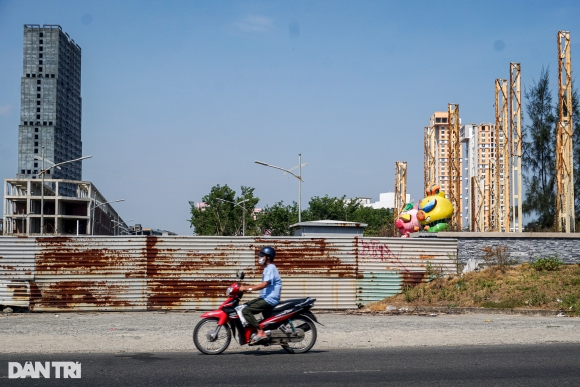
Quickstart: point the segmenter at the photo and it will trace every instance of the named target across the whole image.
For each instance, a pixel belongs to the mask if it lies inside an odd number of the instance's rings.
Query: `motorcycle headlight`
[[[226,296],[229,296],[232,291],[232,287],[230,286],[226,291]]]

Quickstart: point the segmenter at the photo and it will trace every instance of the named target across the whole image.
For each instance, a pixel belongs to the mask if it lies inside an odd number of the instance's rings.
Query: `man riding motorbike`
[[[274,248],[267,246],[262,248],[258,255],[260,264],[264,266],[261,284],[253,286],[248,286],[242,285],[240,288],[241,291],[247,291],[260,290],[260,297],[259,297],[248,302],[246,307],[241,311],[248,324],[256,328],[257,332],[252,341],[253,344],[267,338],[267,334],[260,327],[254,315],[260,313],[267,311],[275,307],[280,301],[280,295],[282,287],[282,280],[276,267],[273,263],[276,253]]]

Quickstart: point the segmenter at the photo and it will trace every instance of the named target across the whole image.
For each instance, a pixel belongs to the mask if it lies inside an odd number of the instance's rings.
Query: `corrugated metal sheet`
[[[35,270],[35,255],[37,251],[37,246],[34,238],[2,237],[0,240],[0,305],[28,307],[30,299],[30,288],[29,281],[34,278]]]
[[[427,269],[428,263],[433,270],[445,274],[456,273],[457,269],[456,257],[457,251],[457,239],[429,238],[358,238],[358,262],[359,278],[357,282],[357,303],[362,304],[378,301],[401,292],[407,286],[412,286],[428,280]]]
[[[262,267],[257,263],[256,255],[263,246],[270,245],[277,249],[276,264],[284,281],[282,299],[310,296],[317,299],[317,307],[325,309],[350,309],[361,303],[378,300],[399,292],[404,285],[424,281],[426,261],[445,272],[454,272],[457,241],[453,239],[411,239],[336,237],[318,238],[300,237],[278,238],[229,237],[194,237],[172,236],[156,237],[133,236],[129,237],[82,237],[0,238],[0,305],[14,305],[29,302],[33,311],[70,310],[146,310],[169,309],[213,309],[224,300],[225,289],[236,280],[235,271],[244,271],[246,275],[245,283],[257,284],[261,281]],[[249,294],[245,298],[250,299],[257,295]]]
[[[36,276],[30,284],[31,292],[31,310],[46,311],[67,309],[80,310],[146,310],[146,266],[144,238],[117,237],[37,237],[38,251],[36,258]]]

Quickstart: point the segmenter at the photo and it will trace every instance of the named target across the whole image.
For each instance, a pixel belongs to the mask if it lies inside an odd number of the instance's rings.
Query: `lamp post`
[[[44,153],[44,149],[46,148],[42,145],[42,168],[41,172],[37,176],[42,175],[41,192],[41,216],[40,233],[41,237],[43,235],[44,227],[44,186],[45,172],[53,168],[61,169],[60,166],[65,164],[83,160],[83,159],[92,158],[92,156],[86,156],[79,158],[62,162],[55,164],[51,162],[53,165],[45,169],[45,160]],[[56,212],[56,207],[55,210]]]
[[[234,203],[234,202],[219,198],[216,198],[216,200],[233,204],[234,206],[238,206],[242,208],[243,210],[243,227],[242,236],[245,236],[245,224],[246,210],[245,206],[240,206],[240,204],[246,202],[250,200],[251,199],[247,199]]]
[[[301,154],[299,154],[299,162],[298,166],[299,170],[299,174],[298,175],[294,174],[291,170],[286,169],[272,165],[268,164],[264,162],[255,160],[255,163],[265,166],[281,170],[285,172],[290,174],[298,179],[299,183],[298,202],[298,221],[300,224],[301,220],[301,183],[305,181],[301,178],[301,166],[302,168],[301,159]]]
[[[122,202],[125,200],[123,199],[122,199],[111,201],[100,203],[100,201],[98,205],[95,203],[99,202],[95,199],[93,199],[94,202],[92,210],[92,214],[91,219],[92,217],[91,228],[91,235],[94,235],[94,213],[96,208],[108,204],[118,202]]]
[[[115,223],[118,229],[123,229],[128,235],[129,228],[127,227],[122,226],[123,223],[134,221],[134,219],[129,219],[131,220],[121,222],[113,219],[112,222]],[[121,233],[117,234],[120,235],[120,234]]]

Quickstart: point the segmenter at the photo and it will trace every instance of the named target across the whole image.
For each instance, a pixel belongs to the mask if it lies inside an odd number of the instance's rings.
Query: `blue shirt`
[[[268,285],[260,291],[260,297],[264,299],[267,303],[273,306],[277,305],[280,301],[280,297],[282,286],[282,281],[278,271],[274,264],[268,264],[264,269],[262,278],[262,282],[268,282]]]

